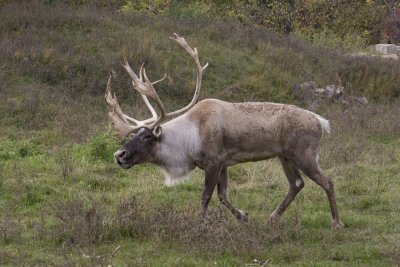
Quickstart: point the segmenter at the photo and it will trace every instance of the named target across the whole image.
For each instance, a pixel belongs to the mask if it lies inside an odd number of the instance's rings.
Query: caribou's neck
[[[191,121],[188,116],[184,115],[161,125],[162,133],[160,142],[155,150],[154,159],[154,163],[158,165],[163,169],[165,176],[165,184],[169,186],[184,182],[190,178],[189,174],[196,166],[193,160],[199,152],[200,150],[201,143],[197,126]]]

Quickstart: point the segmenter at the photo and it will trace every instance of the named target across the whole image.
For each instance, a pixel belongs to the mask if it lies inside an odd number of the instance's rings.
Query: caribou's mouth
[[[135,164],[127,162],[123,162],[120,160],[116,158],[115,157],[115,162],[122,168],[124,169],[128,169],[132,167]]]

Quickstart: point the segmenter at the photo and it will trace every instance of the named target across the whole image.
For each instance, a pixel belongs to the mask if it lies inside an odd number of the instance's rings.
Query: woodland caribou
[[[228,208],[237,219],[247,221],[247,213],[235,207],[227,198],[228,172],[227,168],[232,165],[245,162],[263,160],[275,157],[279,158],[289,183],[289,190],[283,201],[270,216],[270,221],[277,221],[304,185],[300,170],[325,190],[329,201],[332,217],[332,228],[337,229],[342,227],[336,205],[332,180],[324,174],[319,165],[317,150],[323,131],[329,133],[329,122],[319,115],[292,105],[255,102],[231,103],[213,99],[206,99],[197,103],[201,87],[202,75],[208,64],[201,66],[196,48],[191,48],[183,37],[176,34],[171,38],[189,53],[195,63],[197,71],[196,87],[193,98],[189,105],[179,110],[167,113],[153,86],[156,82],[150,82],[142,65],[138,75],[133,72],[126,59],[123,65],[132,80],[133,88],[140,93],[153,117],[145,120],[136,120],[123,113],[111,89],[112,75],[108,80],[105,97],[108,106],[111,122],[119,137],[124,138],[134,133],[133,137],[120,149],[114,154],[115,160],[121,167],[127,169],[137,164],[152,163],[161,167],[165,174],[167,186],[186,180],[188,175],[196,166],[205,171],[205,184],[201,201],[203,214],[207,215],[207,208],[216,185],[220,202]],[[151,99],[158,106],[160,116],[148,100]]]

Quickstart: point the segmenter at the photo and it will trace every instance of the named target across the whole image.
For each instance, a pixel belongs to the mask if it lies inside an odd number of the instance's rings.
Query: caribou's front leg
[[[206,217],[208,212],[208,205],[216,185],[218,180],[219,175],[221,171],[221,170],[220,166],[212,166],[205,169],[205,186],[203,190],[202,197],[202,208],[203,216]]]
[[[231,212],[238,220],[243,221],[248,221],[247,213],[241,210],[236,208],[228,199],[227,194],[228,176],[229,176],[227,168],[226,167],[221,170],[218,181],[217,185],[218,193],[218,197],[221,203],[228,208]]]

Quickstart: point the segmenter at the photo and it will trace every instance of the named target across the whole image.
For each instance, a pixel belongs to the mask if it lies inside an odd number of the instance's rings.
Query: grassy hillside
[[[198,47],[203,62],[210,61],[210,66],[205,74],[202,97],[216,97],[233,101],[251,100],[293,102],[292,85],[312,80],[322,85],[334,83],[339,74],[348,94],[361,95],[376,99],[399,96],[399,64],[394,62],[344,56],[337,51],[313,47],[293,37],[283,37],[259,27],[247,27],[231,22],[207,19],[155,17],[121,12],[108,8],[99,8],[95,6],[83,6],[73,7],[60,3],[52,5],[41,2],[32,2],[27,5],[18,2],[2,6],[0,13],[3,22],[0,26],[1,93],[8,97],[1,98],[1,113],[13,114],[2,118],[3,123],[12,127],[43,128],[71,127],[60,132],[78,134],[80,126],[85,133],[91,128],[79,122],[89,121],[96,125],[103,119],[104,106],[102,102],[102,96],[108,74],[114,68],[118,76],[115,85],[117,92],[130,106],[138,98],[129,88],[129,79],[120,66],[124,54],[136,70],[144,61],[151,79],[155,80],[167,73],[169,78],[156,88],[170,109],[190,99],[194,82],[194,69],[190,60],[168,37],[174,32],[184,35],[192,45]],[[79,112],[82,103],[88,104],[93,112]],[[74,116],[64,116],[69,111]],[[228,89],[235,84],[233,92]]]
[[[203,18],[150,16],[137,13],[124,13],[111,6],[70,5],[51,1],[34,1],[27,4],[18,1],[0,5],[0,44],[0,131],[0,265],[11,266],[33,265],[80,266],[157,266],[161,265],[242,266],[257,260],[270,260],[271,266],[395,266],[400,264],[400,182],[400,153],[399,64],[391,61],[344,56],[344,52],[312,46],[293,37],[274,34],[261,27],[243,26],[231,21]],[[174,187],[164,187],[161,170],[149,165],[138,166],[128,171],[121,169],[113,163],[112,154],[121,145],[108,131],[103,95],[108,74],[112,68],[118,74],[114,86],[125,110],[132,114],[144,114],[141,101],[130,87],[129,80],[119,63],[125,55],[135,70],[144,62],[149,76],[153,81],[167,73],[169,78],[155,87],[169,110],[185,105],[192,96],[195,74],[190,58],[167,38],[175,31],[200,50],[200,61],[211,63],[204,75],[202,98],[211,97],[232,101],[273,101],[296,103],[291,87],[296,84],[312,80],[320,84],[333,84],[338,74],[349,94],[366,96],[373,101],[368,107],[351,107],[331,106],[322,108],[319,113],[331,120],[333,134],[323,137],[320,156],[322,166],[335,182],[339,211],[347,227],[338,233],[331,230],[328,202],[323,191],[307,179],[305,188],[277,225],[271,226],[266,223],[268,216],[286,195],[287,183],[278,161],[243,164],[231,168],[230,197],[237,206],[249,212],[250,223],[240,224],[213,198],[210,221],[203,221],[200,216],[200,198],[203,182],[202,172],[196,171],[188,183]]]

